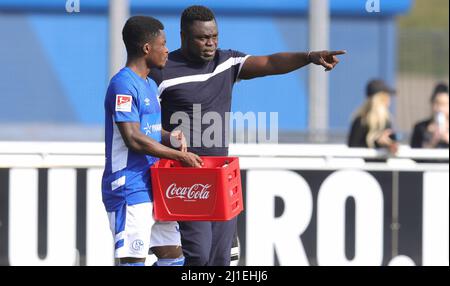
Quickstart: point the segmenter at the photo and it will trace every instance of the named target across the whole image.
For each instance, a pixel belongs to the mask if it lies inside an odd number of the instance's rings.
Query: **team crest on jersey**
[[[131,112],[132,102],[132,96],[130,95],[125,95],[117,94],[116,96],[116,100],[115,111],[127,112]]]
[[[132,248],[137,251],[141,251],[144,245],[144,242],[142,240],[138,239],[136,240],[134,240],[132,244]]]

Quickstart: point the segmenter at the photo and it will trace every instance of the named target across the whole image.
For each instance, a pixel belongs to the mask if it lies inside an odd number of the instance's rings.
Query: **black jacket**
[[[413,133],[411,138],[410,145],[413,148],[423,148],[423,144],[428,142],[432,139],[432,135],[427,129],[428,125],[432,123],[432,119],[428,119],[417,123],[414,127]],[[442,141],[441,140],[435,148],[449,148],[449,144],[445,142]]]
[[[347,143],[349,147],[355,147],[368,148],[367,142],[366,140],[367,134],[368,136],[369,129],[367,125],[363,125],[361,117],[358,117],[353,120]],[[392,125],[391,122],[388,121],[386,125],[385,129],[390,129]],[[391,136],[391,139],[396,140],[396,138],[395,134]],[[375,146],[376,148],[381,147],[375,141]]]

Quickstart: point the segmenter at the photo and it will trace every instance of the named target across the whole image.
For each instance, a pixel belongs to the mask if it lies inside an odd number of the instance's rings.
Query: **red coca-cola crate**
[[[187,167],[183,167],[180,162],[166,159],[161,159],[150,168],[154,203],[154,215],[156,220],[167,221],[224,221],[232,219],[240,213],[243,209],[243,203],[241,187],[241,181],[239,165],[239,161],[237,157],[202,157],[204,165],[200,168]]]

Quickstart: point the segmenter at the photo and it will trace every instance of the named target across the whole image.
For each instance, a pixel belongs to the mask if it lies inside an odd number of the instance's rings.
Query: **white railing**
[[[449,160],[449,149],[412,149],[407,146],[401,146],[397,155],[393,156],[388,154],[385,150],[380,150],[360,148],[350,148],[342,144],[235,144],[230,144],[230,156],[237,156],[243,159],[241,163],[241,168],[259,168],[263,158],[265,167],[270,166],[274,168],[339,168],[368,166],[372,169],[386,168],[386,165],[398,169],[441,169],[448,170],[448,164],[419,164],[414,160],[426,160],[430,162],[442,163]],[[41,168],[52,167],[102,167],[104,163],[104,143],[100,142],[0,142],[0,167],[37,167]],[[373,163],[366,163],[363,159],[386,159],[386,163],[381,164]]]

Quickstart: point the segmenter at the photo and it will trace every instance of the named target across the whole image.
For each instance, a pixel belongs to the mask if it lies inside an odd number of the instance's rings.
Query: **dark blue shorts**
[[[236,229],[237,217],[229,221],[219,222],[191,221],[184,221],[179,223],[181,234],[181,242],[184,255],[186,259],[185,265],[190,266],[229,266],[232,243]]]

